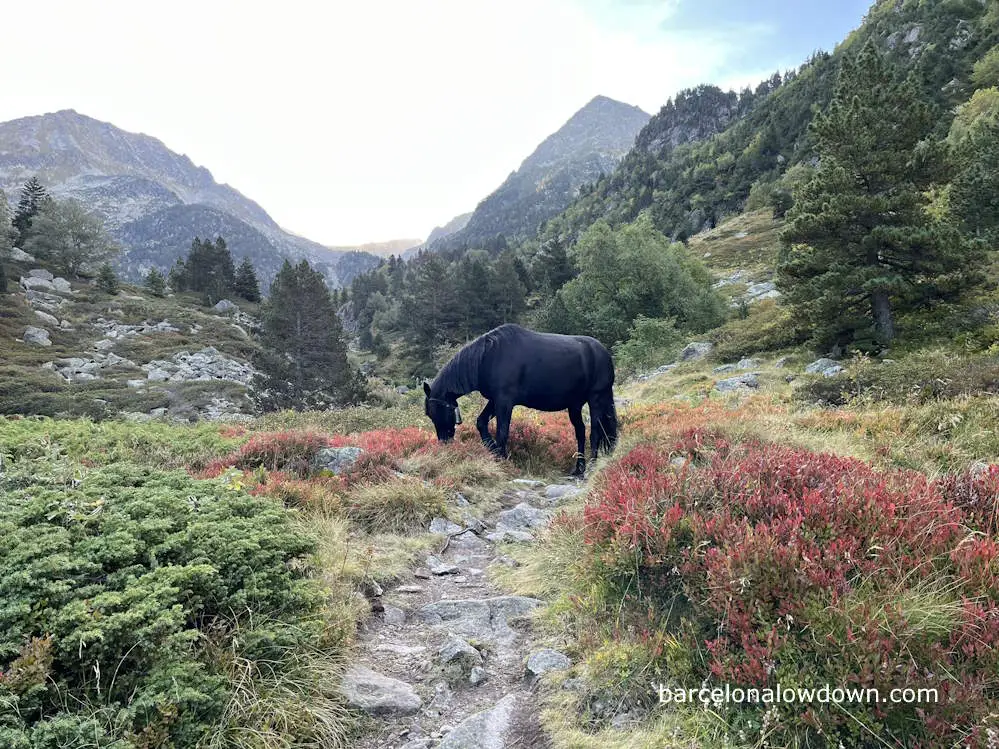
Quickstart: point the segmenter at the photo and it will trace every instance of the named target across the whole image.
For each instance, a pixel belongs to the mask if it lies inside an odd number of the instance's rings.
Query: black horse
[[[617,421],[613,392],[615,374],[611,354],[601,343],[591,337],[538,333],[513,324],[505,324],[488,332],[466,345],[445,365],[431,384],[424,382],[426,415],[433,421],[439,441],[450,441],[462,419],[456,398],[478,390],[488,401],[476,423],[483,444],[505,459],[512,411],[516,405],[549,412],[567,410],[577,438],[576,466],[573,475],[580,476],[585,473],[585,427],[582,415],[583,404],[589,404],[591,427],[591,458],[595,459],[599,450],[611,453],[617,440]],[[496,416],[496,438],[489,434],[489,421]]]

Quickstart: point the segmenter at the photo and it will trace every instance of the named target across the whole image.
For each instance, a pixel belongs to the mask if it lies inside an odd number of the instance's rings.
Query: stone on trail
[[[525,676],[530,680],[535,681],[545,673],[568,670],[571,666],[571,661],[566,655],[558,651],[546,648],[531,654],[527,659]]]
[[[514,746],[517,714],[521,708],[522,698],[516,694],[510,694],[488,709],[470,716],[448,733],[438,745],[437,749],[503,749]]]
[[[549,499],[560,499],[572,497],[582,492],[580,487],[570,484],[554,484],[548,486],[545,491],[545,497]]]
[[[426,564],[431,573],[438,576],[456,574],[459,572],[458,566],[444,561],[437,556],[431,555],[426,558]]]
[[[424,605],[418,610],[417,616],[420,621],[432,625],[446,625],[450,633],[481,641],[493,641],[501,643],[511,643],[518,637],[509,624],[510,619],[527,615],[543,603],[537,599],[520,596],[499,596],[494,598],[480,599],[444,600]]]
[[[551,522],[553,516],[551,511],[536,508],[523,501],[511,509],[500,512],[498,518],[496,532],[511,531],[529,531],[529,529],[545,527]]]
[[[486,539],[494,543],[511,542],[516,542],[529,543],[535,540],[533,535],[529,532],[512,530],[508,528],[502,529],[498,528],[495,532],[487,534]]]
[[[452,635],[447,638],[438,650],[438,660],[443,669],[445,677],[453,683],[469,679],[473,668],[482,666],[483,660],[479,651],[462,638]]]
[[[518,478],[512,480],[511,483],[525,486],[529,488],[534,488],[543,487],[545,484],[541,481],[530,479]]]
[[[459,533],[464,529],[455,523],[445,518],[434,517],[429,526],[429,532],[432,533],[448,535]]]
[[[372,716],[414,715],[422,706],[422,700],[409,684],[383,675],[363,666],[352,666],[344,676],[341,685],[341,691],[350,707],[360,709]]]

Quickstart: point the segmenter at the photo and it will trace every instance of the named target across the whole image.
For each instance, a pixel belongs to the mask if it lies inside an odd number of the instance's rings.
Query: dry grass
[[[384,483],[363,485],[351,491],[345,502],[345,515],[369,531],[404,533],[425,527],[433,517],[446,515],[448,492],[441,488],[413,478],[400,478]]]

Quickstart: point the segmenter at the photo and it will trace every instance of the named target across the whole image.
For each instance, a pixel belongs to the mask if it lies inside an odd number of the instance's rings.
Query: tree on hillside
[[[855,58],[845,59],[832,104],[812,124],[821,161],[814,175],[796,197],[781,239],[784,245],[778,270],[778,283],[790,303],[811,322],[816,340],[826,343],[863,339],[868,330],[883,344],[895,338],[896,310],[917,306],[957,290],[968,280],[969,248],[955,229],[932,219],[925,210],[925,192],[935,176],[929,149],[920,146],[933,124],[930,110],[913,78],[903,81],[870,43]]]
[[[999,241],[999,88],[977,90],[970,100],[960,108],[952,123],[948,137],[954,173],[947,200],[951,215],[964,232],[993,244]]]
[[[144,285],[149,292],[155,296],[162,297],[166,295],[166,280],[162,273],[156,268],[152,268],[144,279]]]
[[[109,263],[105,262],[100,266],[96,280],[96,287],[108,294],[115,295],[119,293],[119,281],[112,267]]]
[[[111,259],[120,250],[104,229],[103,221],[95,214],[90,212],[80,203],[74,200],[61,201],[46,199],[37,214],[31,218],[29,237],[23,249],[41,260],[49,262],[68,275],[78,275],[81,271],[97,266]]]
[[[6,197],[2,191],[0,191],[0,294],[5,293],[7,285],[6,274],[4,263],[7,258],[12,247],[14,236],[14,231],[10,223],[10,212],[8,203]]]
[[[411,276],[408,292],[402,302],[401,321],[404,337],[409,346],[411,355],[423,363],[430,362],[437,347],[448,342],[458,340],[457,334],[463,314],[462,306],[455,279],[446,261],[438,253],[428,253],[421,259]]]
[[[34,218],[44,206],[49,198],[47,191],[36,177],[31,177],[22,188],[19,201],[13,217],[13,226],[18,244],[23,245],[27,241],[32,224]]]
[[[247,301],[254,302],[259,302],[261,298],[258,281],[254,266],[250,259],[247,257],[242,261],[235,274],[233,288],[236,294]]]
[[[600,220],[582,235],[572,251],[581,273],[558,292],[559,304],[549,304],[548,314],[557,313],[559,320],[546,321],[546,327],[555,326],[569,329],[558,332],[582,333],[594,336],[609,346],[626,339],[634,321],[640,316],[657,319],[672,318],[680,329],[693,332],[705,330],[724,321],[724,306],[719,296],[711,289],[711,275],[678,244],[672,243],[653,227],[651,217],[644,213],[635,222],[615,230]]]
[[[181,286],[186,290],[202,293],[207,304],[214,304],[233,291],[236,273],[233,259],[224,239],[220,235],[214,242],[196,237],[193,241],[189,252],[183,263]]]
[[[262,374],[257,384],[258,402],[264,410],[288,409],[301,410],[325,408],[355,402],[364,396],[363,380],[349,365],[343,329],[331,299],[323,276],[303,260],[293,267],[287,260],[271,285],[269,298],[264,309],[261,338],[262,350],[255,363]]]

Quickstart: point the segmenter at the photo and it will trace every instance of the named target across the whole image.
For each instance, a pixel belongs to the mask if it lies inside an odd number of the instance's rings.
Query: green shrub
[[[639,316],[634,322],[629,332],[628,340],[614,347],[615,362],[619,370],[625,374],[630,374],[672,361],[682,347],[685,335],[676,328],[675,321],[671,319],[653,319]]]
[[[779,350],[799,345],[807,340],[809,332],[801,320],[797,319],[788,308],[782,307],[771,299],[750,306],[748,317],[731,320],[714,331],[710,337],[716,346],[711,356],[714,360],[726,362],[740,359],[754,353]]]
[[[999,357],[986,355],[957,355],[947,351],[937,350],[910,355],[900,361],[859,359],[852,363],[846,372],[833,377],[816,379],[801,386],[795,395],[798,399],[805,402],[816,401],[826,404],[842,405],[854,398],[863,397],[873,401],[903,404],[924,403],[963,396],[999,393]]]
[[[294,531],[289,513],[276,503],[232,491],[212,482],[198,482],[181,473],[163,473],[128,465],[98,470],[71,484],[42,481],[8,492],[0,516],[0,684],[0,743],[4,746],[196,746],[212,734],[233,698],[229,675],[233,663],[262,664],[277,677],[295,655],[331,641],[322,616],[322,589],[306,578],[301,558],[311,550],[310,542]]]

